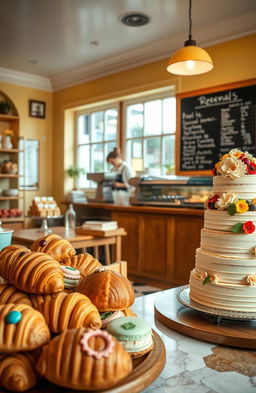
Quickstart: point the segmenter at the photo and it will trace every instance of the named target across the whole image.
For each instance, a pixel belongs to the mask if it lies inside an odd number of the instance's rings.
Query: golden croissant
[[[2,283],[4,284],[0,284],[0,304],[5,304],[10,303],[14,304],[19,303],[26,304],[31,306],[32,304],[30,298],[29,300],[29,295],[19,290],[14,286],[9,283]]]
[[[38,374],[35,368],[35,363],[39,355],[39,351],[35,351],[28,353],[18,353],[6,355],[2,355],[0,358],[0,387],[13,391],[18,392],[22,392],[30,389],[35,386],[38,380]]]
[[[72,245],[66,240],[55,234],[49,234],[37,240],[32,244],[31,249],[32,251],[36,251],[46,253],[50,255],[55,259],[58,261],[60,261],[66,258],[72,257],[76,252]]]
[[[49,342],[50,338],[50,333],[42,314],[26,304],[6,304],[4,305],[0,305],[0,353],[9,353],[29,351],[39,348]]]
[[[120,274],[113,271],[107,270],[97,271],[87,276],[81,280],[77,287],[77,291],[89,297],[91,301],[97,308],[100,312],[107,311],[123,310],[131,306],[135,299],[135,295],[134,290],[131,284],[128,279]]]
[[[102,325],[100,315],[97,309],[86,296],[79,293],[70,293],[62,292],[55,295],[30,295],[33,307],[42,313],[51,332],[54,333],[60,333],[68,329],[82,327],[86,327],[94,329],[99,329]]]
[[[31,293],[54,293],[62,291],[64,288],[64,280],[61,268],[58,262],[47,254],[36,252],[32,252],[26,248],[20,249],[13,249],[6,247],[0,253],[0,275],[6,280],[10,282],[18,288],[23,291]]]
[[[129,354],[123,349],[122,344],[109,334],[100,330],[93,331],[83,328],[66,330],[64,333],[55,337],[43,350],[37,364],[37,369],[40,374],[50,381],[58,385],[71,389],[83,390],[108,389],[127,376],[132,370],[132,362]]]
[[[82,277],[84,277],[94,272],[96,268],[101,267],[102,265],[98,260],[91,255],[87,253],[83,254],[81,254],[75,255],[69,258],[64,259],[60,261],[61,264],[66,266],[70,266],[80,271]]]

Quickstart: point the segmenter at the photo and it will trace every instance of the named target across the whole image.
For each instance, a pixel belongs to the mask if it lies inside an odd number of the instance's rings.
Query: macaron
[[[130,355],[133,358],[137,358],[142,356],[149,352],[153,347],[152,329],[146,321],[139,318],[131,317],[122,317],[110,321],[107,325],[107,331],[112,335],[119,341],[120,341],[124,348]]]
[[[78,284],[81,277],[80,271],[76,269],[69,266],[63,266],[62,264],[61,268],[63,272],[64,276],[64,288],[67,289],[72,289],[76,288]]]
[[[102,322],[102,328],[107,328],[105,327],[109,324],[108,323],[115,319],[122,317],[124,317],[124,313],[120,310],[116,310],[118,311],[108,311],[100,313],[100,315]]]

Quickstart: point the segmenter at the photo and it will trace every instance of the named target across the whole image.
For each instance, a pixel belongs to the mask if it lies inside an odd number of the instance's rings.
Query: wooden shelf
[[[23,199],[23,197],[21,196],[10,197],[6,196],[0,196],[0,201],[7,200],[14,200]]]
[[[24,217],[16,217],[6,218],[0,217],[0,221],[3,223],[12,222],[24,222]]]
[[[0,121],[5,121],[3,120],[9,121],[14,120],[18,120],[19,118],[18,116],[10,115],[0,114]]]
[[[0,148],[0,153],[17,153],[25,151],[22,149],[18,149],[14,148],[10,149]]]
[[[1,172],[0,177],[1,178],[16,178],[20,177],[20,175],[14,174],[2,174]]]

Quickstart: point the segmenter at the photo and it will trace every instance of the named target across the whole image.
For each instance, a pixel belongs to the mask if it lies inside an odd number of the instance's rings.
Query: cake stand
[[[155,317],[161,322],[172,329],[180,333],[205,341],[223,345],[245,348],[256,349],[256,316],[247,314],[241,315],[223,315],[222,311],[218,310],[217,313],[203,307],[191,302],[189,298],[189,285],[184,286],[163,291],[157,296],[154,305]]]
[[[46,234],[52,233],[52,230],[48,227],[48,223],[47,220],[50,219],[58,219],[63,218],[63,215],[59,215],[57,216],[47,216],[43,217],[37,216],[27,216],[28,218],[40,220],[42,221],[41,226],[37,231],[38,232]]]

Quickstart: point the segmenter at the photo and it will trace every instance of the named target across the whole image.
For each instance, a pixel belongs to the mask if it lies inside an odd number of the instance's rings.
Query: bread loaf
[[[54,293],[62,291],[64,288],[64,280],[61,268],[58,262],[47,254],[36,252],[32,252],[25,248],[17,248],[15,249],[10,246],[3,249],[0,254],[0,275],[6,280],[10,282],[18,288],[23,291],[31,293]]]
[[[50,333],[42,314],[26,304],[6,304],[4,305],[0,305],[0,353],[9,353],[29,351],[39,348],[48,343],[50,339]]]
[[[97,271],[87,276],[82,280],[80,282],[77,288],[77,291],[86,295],[97,308],[100,312],[107,311],[123,310],[129,307],[133,304],[135,299],[135,295],[134,290],[129,280],[123,276],[115,272],[107,270]]]
[[[55,295],[30,295],[33,307],[42,313],[51,332],[54,333],[60,333],[68,329],[82,327],[86,327],[94,329],[100,328],[102,324],[98,310],[91,302],[89,298],[79,293],[68,293],[62,292]]]
[[[66,240],[55,234],[49,234],[37,240],[32,244],[31,249],[32,251],[36,251],[46,253],[48,254],[58,261],[71,257],[76,254],[75,250],[71,244]]]
[[[85,390],[108,389],[125,377],[132,371],[132,362],[129,354],[125,351],[120,343],[111,336],[105,333],[100,330],[94,331],[94,335],[85,328],[67,330],[60,335],[55,337],[43,350],[37,364],[37,369],[40,374],[50,381],[56,384],[70,389]],[[87,338],[87,351],[85,345],[81,345]],[[102,357],[96,358],[97,354]],[[91,336],[90,340],[88,336]]]

